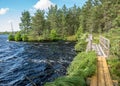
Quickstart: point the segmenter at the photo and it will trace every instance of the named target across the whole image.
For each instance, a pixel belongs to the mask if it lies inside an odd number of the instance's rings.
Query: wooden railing
[[[92,34],[89,34],[88,38],[87,39],[88,45],[87,43],[86,52],[93,50],[92,49]]]
[[[109,57],[110,51],[110,40],[102,36],[100,36],[99,42],[102,49],[105,55],[105,57]]]
[[[99,44],[95,44],[99,47],[96,49],[93,49],[93,50],[96,50],[94,51],[98,52],[98,51],[102,53],[100,55],[97,53],[98,56],[97,59],[97,67],[96,74],[91,78],[89,78],[88,82],[89,84],[87,85],[92,86],[118,86],[118,81],[116,80],[112,80],[110,74],[108,66],[106,61],[106,57],[109,57],[110,51],[109,52],[110,48],[110,43],[109,39],[106,38],[102,36],[100,36],[99,40]],[[95,47],[92,42],[92,35],[90,34],[87,40],[88,42],[86,50],[87,51],[85,52],[90,51],[92,50],[92,47],[93,45],[93,48]]]

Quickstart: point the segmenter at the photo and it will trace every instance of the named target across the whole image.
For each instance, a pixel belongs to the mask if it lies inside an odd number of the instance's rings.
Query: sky
[[[60,8],[65,4],[68,8],[73,6],[75,4],[78,6],[82,7],[85,3],[88,0],[0,0],[0,32],[8,31],[12,31],[11,25],[12,23],[13,29],[14,31],[18,31],[20,30],[19,28],[19,24],[21,21],[20,22],[21,13],[26,10],[27,10],[32,14],[30,15],[34,15],[35,11],[39,9],[41,10],[45,10],[46,11],[52,4],[52,6],[56,5]]]

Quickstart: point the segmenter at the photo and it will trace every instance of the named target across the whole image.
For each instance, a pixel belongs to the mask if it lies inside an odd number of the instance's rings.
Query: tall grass
[[[86,86],[86,82],[84,81],[88,78],[87,77],[91,76],[95,73],[96,69],[96,56],[95,52],[91,52],[85,53],[87,52],[81,52],[83,53],[79,53],[74,59],[71,64],[68,68],[67,72],[67,76],[62,77],[58,78],[53,82],[46,83],[44,86]]]

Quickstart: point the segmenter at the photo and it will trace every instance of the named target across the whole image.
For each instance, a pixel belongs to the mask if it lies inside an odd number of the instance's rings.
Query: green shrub
[[[53,40],[57,40],[58,38],[58,37],[57,33],[55,29],[52,29],[50,33],[50,39]]]
[[[8,37],[9,42],[10,41],[14,41],[15,40],[14,35],[10,34]]]
[[[115,28],[117,29],[112,29],[105,35],[109,40],[110,38],[110,45],[111,43],[110,51],[111,55],[115,56],[119,58],[120,58],[120,52],[119,54],[120,48],[120,35],[119,37],[120,32],[120,28]],[[112,35],[112,36],[111,37],[111,35]]]
[[[64,40],[71,41],[76,41],[77,40],[75,35],[71,35],[73,36],[69,36]]]
[[[83,32],[83,28],[80,26],[76,34],[77,41],[78,40],[79,40],[84,33]]]
[[[44,40],[49,40],[50,38],[50,36],[49,38],[50,34],[49,30],[44,30],[42,36]]]
[[[87,34],[82,34],[81,37],[79,37],[77,44],[75,46],[75,50],[80,52],[85,51],[87,44],[86,40],[87,38]]]
[[[87,43],[87,42],[81,40],[81,42],[78,42],[75,46],[75,50],[80,52],[85,51]]]
[[[114,57],[114,58],[109,59],[108,61],[108,65],[110,65],[109,70],[110,68],[110,72],[113,80],[118,80],[119,84],[117,85],[120,86],[120,60],[119,59]]]
[[[22,37],[22,41],[28,41],[28,39],[27,35],[23,35]]]
[[[96,69],[96,56],[95,52],[91,52],[85,53],[87,52],[81,52],[83,53],[79,53],[74,59],[69,67],[67,71],[68,76],[61,77],[56,79],[54,82],[47,83],[43,86],[86,86],[85,79],[86,81],[86,78],[91,76],[95,73]]]
[[[85,81],[83,77],[75,76],[65,76],[67,77],[63,77],[57,78],[54,82],[48,83],[47,83],[43,86],[85,86]]]
[[[15,36],[15,41],[22,41],[22,38],[20,32],[17,32]]]
[[[85,78],[89,76],[90,76],[95,73],[96,69],[96,56],[95,52],[91,52],[85,53],[87,52],[83,52],[81,53],[80,53],[75,57],[70,66],[68,69],[68,75],[72,75],[72,76],[76,75],[79,76],[83,76]]]

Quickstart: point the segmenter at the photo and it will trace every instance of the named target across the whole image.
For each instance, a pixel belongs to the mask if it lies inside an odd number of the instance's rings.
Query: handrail
[[[100,36],[99,42],[102,49],[108,58],[110,52],[109,48],[110,50],[110,40],[102,36]]]
[[[89,34],[88,38],[87,39],[88,43],[86,48],[86,52],[93,50],[92,49],[92,43],[93,37],[92,39],[92,34]]]

